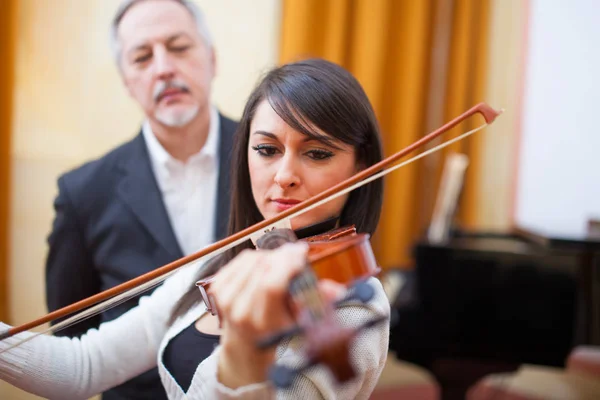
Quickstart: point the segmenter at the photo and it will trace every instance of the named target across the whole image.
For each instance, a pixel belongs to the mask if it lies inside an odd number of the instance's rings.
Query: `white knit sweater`
[[[363,332],[357,337],[352,349],[352,359],[358,372],[357,378],[343,385],[337,385],[327,370],[321,366],[310,368],[296,380],[291,389],[276,391],[266,382],[232,390],[217,382],[216,375],[220,346],[199,365],[189,388],[185,393],[162,363],[163,352],[170,340],[200,317],[205,311],[204,306],[199,304],[169,326],[168,322],[173,306],[193,282],[196,267],[191,266],[176,273],[150,295],[142,298],[139,305],[114,321],[102,324],[99,329],[93,329],[79,339],[41,335],[7,352],[0,355],[0,378],[26,391],[51,399],[85,399],[122,383],[158,365],[162,382],[170,399],[264,399],[270,397],[308,399],[368,399],[384,366],[387,354],[390,325],[385,323]],[[376,297],[367,305],[350,305],[340,308],[338,314],[344,326],[355,326],[375,316],[389,315],[389,304],[379,281],[371,277],[370,283],[376,288]],[[294,338],[287,346],[278,348],[278,362],[290,366],[301,365],[303,361],[299,351],[303,340]],[[0,349],[4,349],[30,333],[22,333],[0,343]],[[10,327],[0,322],[0,330]]]

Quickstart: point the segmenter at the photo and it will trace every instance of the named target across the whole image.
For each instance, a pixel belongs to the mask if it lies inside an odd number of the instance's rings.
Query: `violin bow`
[[[181,267],[202,261],[207,256],[215,256],[246,241],[251,237],[281,226],[281,221],[288,221],[297,216],[368,183],[404,166],[467,137],[491,124],[504,110],[496,111],[483,101],[405,148],[330,188],[284,211],[269,219],[261,221],[228,237],[209,245],[198,251],[114,287],[55,311],[35,320],[0,332],[0,341],[82,310],[86,310],[8,347],[0,352],[0,354],[13,348],[41,334],[59,330],[97,314],[153,287],[157,286]],[[456,126],[468,118],[479,113],[484,118],[485,123],[474,129],[441,144],[397,165],[389,166]]]

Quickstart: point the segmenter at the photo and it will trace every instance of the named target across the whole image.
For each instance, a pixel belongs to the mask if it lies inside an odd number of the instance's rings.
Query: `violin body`
[[[357,234],[355,227],[351,226],[339,228],[320,234],[301,239],[309,245],[308,262],[316,275],[317,279],[328,279],[347,286],[358,280],[362,280],[372,276],[376,276],[381,270],[377,264],[369,240],[369,234]],[[284,243],[296,240],[291,231],[278,229],[271,231],[258,241],[257,246],[262,249],[275,248]],[[200,280],[196,283],[199,289],[207,311],[213,315],[217,315],[216,303],[210,293],[210,284],[215,280],[215,274]]]
[[[376,261],[369,240],[371,235],[354,233],[326,241],[309,241],[309,249],[308,262],[318,279],[329,279],[341,284],[349,285],[358,280],[362,280],[372,276],[378,275],[381,270]]]

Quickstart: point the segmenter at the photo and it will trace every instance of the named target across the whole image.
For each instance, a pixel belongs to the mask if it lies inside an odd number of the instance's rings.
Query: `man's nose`
[[[302,181],[300,174],[298,162],[292,155],[285,154],[280,163],[276,174],[274,178],[275,183],[283,189],[299,186]]]
[[[175,74],[175,68],[172,57],[165,48],[159,48],[155,50],[154,63],[155,61],[155,72],[158,78],[164,80],[173,78]]]

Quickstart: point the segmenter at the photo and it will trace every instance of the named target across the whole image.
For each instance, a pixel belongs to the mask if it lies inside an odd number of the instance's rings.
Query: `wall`
[[[488,76],[485,101],[495,109],[505,108],[504,113],[491,125],[483,131],[481,161],[476,190],[481,201],[477,210],[478,229],[502,231],[511,228],[516,158],[515,150],[518,137],[518,125],[521,112],[520,93],[522,82],[524,51],[526,51],[524,39],[527,26],[527,0],[495,0],[491,2],[488,65]]]
[[[9,323],[16,324],[27,322],[45,314],[44,262],[47,250],[46,241],[53,218],[52,202],[56,194],[56,178],[63,172],[103,153],[137,134],[142,116],[121,85],[108,45],[109,24],[119,0],[20,0],[16,2],[16,41],[12,159],[12,210],[10,223],[11,255],[9,266]],[[280,0],[222,0],[218,1],[198,0],[198,4],[204,9],[217,44],[218,76],[214,83],[214,100],[224,113],[237,118],[247,97],[260,73],[277,62]],[[31,397],[0,384],[0,398],[23,399]]]
[[[598,50],[600,3],[594,0],[580,0],[567,3],[560,0],[532,0],[528,37],[528,56],[526,62],[524,98],[519,155],[519,168],[515,207],[515,223],[526,228],[553,232],[563,235],[584,235],[588,217],[600,218],[600,139],[596,118],[600,104],[600,80],[597,75],[600,70],[600,54]]]

